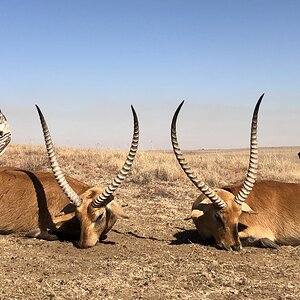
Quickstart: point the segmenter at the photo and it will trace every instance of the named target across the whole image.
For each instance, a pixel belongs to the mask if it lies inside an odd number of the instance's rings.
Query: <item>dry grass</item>
[[[139,152],[133,166],[132,171],[120,188],[116,192],[116,199],[124,208],[130,219],[120,219],[109,234],[108,240],[90,249],[80,250],[74,247],[72,243],[56,241],[52,242],[23,238],[17,235],[7,236],[0,236],[0,299],[119,299],[123,300],[134,299],[160,300],[187,299],[229,300],[234,299],[300,299],[300,268],[299,263],[300,247],[281,247],[277,250],[271,249],[245,248],[239,252],[224,252],[211,247],[199,244],[192,221],[183,221],[190,214],[191,204],[199,195],[199,191],[192,184],[180,168],[172,152]],[[121,151],[57,148],[58,157],[63,170],[68,174],[92,185],[108,184],[124,163],[127,152]],[[212,151],[186,152],[186,158],[197,175],[213,186],[217,186],[243,180],[248,166],[248,149],[238,151]],[[283,148],[279,149],[260,149],[259,179],[275,179],[284,181],[299,182],[300,176],[300,161],[297,156],[298,148]],[[29,146],[11,145],[1,159],[1,165],[12,166],[35,170],[49,169],[47,155],[43,146]],[[22,205],[21,199],[15,199]]]
[[[118,171],[122,166],[128,153],[124,151],[88,149],[64,148],[57,148],[58,159],[65,173],[93,184],[101,182],[108,182]],[[185,157],[192,169],[200,179],[204,180],[213,187],[220,186],[244,180],[243,179],[248,168],[249,150],[236,150],[232,151],[226,150],[218,150],[216,151],[204,151],[186,152]],[[189,181],[178,164],[174,155],[171,151],[144,151],[138,153],[131,174],[128,178],[129,182],[141,185],[160,183],[175,183],[178,181]],[[259,168],[258,179],[269,179],[290,182],[300,182],[300,161],[297,156],[298,149],[294,147],[289,148],[271,148],[261,149],[259,155]],[[35,171],[47,169],[50,170],[46,153],[44,146],[18,145],[11,145],[4,156],[1,159],[0,165],[4,166],[14,166]]]

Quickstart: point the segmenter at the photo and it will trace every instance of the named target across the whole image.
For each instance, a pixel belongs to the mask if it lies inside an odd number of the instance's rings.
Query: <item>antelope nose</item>
[[[229,246],[227,246],[222,243],[217,243],[216,245],[217,249],[230,251],[231,249],[231,247]]]
[[[237,251],[241,250],[242,246],[241,248],[241,245],[235,245],[231,246],[231,247],[233,251]]]
[[[0,131],[0,137],[2,137],[4,132],[2,131]]]

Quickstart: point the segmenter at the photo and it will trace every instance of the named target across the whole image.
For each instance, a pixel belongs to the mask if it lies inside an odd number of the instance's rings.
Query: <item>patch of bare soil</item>
[[[165,184],[143,187],[125,183],[115,197],[130,215],[130,220],[118,220],[106,241],[92,248],[84,250],[77,249],[71,242],[52,242],[26,238],[21,235],[0,236],[0,299],[207,299],[300,299],[300,247],[281,247],[277,250],[271,249],[245,248],[238,252],[229,252],[218,250],[214,247],[200,244],[192,222],[182,220],[189,215],[191,204],[198,194],[190,185],[180,187],[170,184]]]

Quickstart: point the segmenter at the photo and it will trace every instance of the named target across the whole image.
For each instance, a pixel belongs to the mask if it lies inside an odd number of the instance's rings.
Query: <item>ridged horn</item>
[[[183,100],[177,109],[173,117],[171,127],[171,140],[173,148],[173,150],[178,161],[180,165],[185,173],[196,187],[207,197],[211,200],[215,207],[219,208],[221,209],[226,207],[226,203],[205,183],[199,180],[197,177],[192,171],[190,167],[183,156],[183,155],[179,147],[178,141],[177,139],[176,126],[177,118],[180,110],[184,102]]]
[[[43,115],[39,107],[36,105],[43,131],[44,138],[47,151],[52,171],[53,171],[56,180],[63,191],[69,199],[71,203],[78,207],[82,204],[82,200],[78,195],[71,187],[68,183],[58,163],[55,153],[50,133],[47,124]]]
[[[246,201],[247,197],[252,189],[254,184],[256,180],[256,176],[258,167],[258,157],[257,134],[258,112],[262,100],[264,96],[264,94],[262,94],[259,99],[255,107],[253,114],[251,126],[250,150],[250,157],[248,169],[247,173],[246,178],[239,192],[236,196],[234,200],[234,201],[240,205],[242,205],[242,203]]]
[[[113,180],[111,184],[107,186],[105,190],[95,199],[92,201],[91,205],[93,208],[97,208],[102,207],[106,205],[113,199],[109,196],[111,196],[127,176],[130,170],[137,151],[139,138],[139,127],[138,118],[133,106],[131,106],[134,122],[134,127],[132,140],[130,149],[126,160],[122,168],[115,178]]]
[[[1,133],[0,140],[0,155],[2,155],[5,151],[7,147],[11,141],[11,131],[9,127],[9,125],[5,116],[0,110],[0,128]]]

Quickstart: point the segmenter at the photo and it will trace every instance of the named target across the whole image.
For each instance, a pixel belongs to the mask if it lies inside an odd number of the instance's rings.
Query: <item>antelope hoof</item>
[[[280,247],[274,242],[268,238],[263,238],[259,239],[259,240],[261,247],[266,248],[278,249],[276,248]]]
[[[25,237],[31,238],[35,238],[45,240],[51,241],[58,240],[57,236],[49,233],[46,231],[42,231],[42,230],[38,228],[36,229],[31,230],[26,233],[25,232]]]
[[[244,238],[242,244],[245,246],[267,248],[277,249],[278,247],[278,245],[274,242],[268,238],[265,238],[257,239],[254,237],[249,237],[245,239]]]

